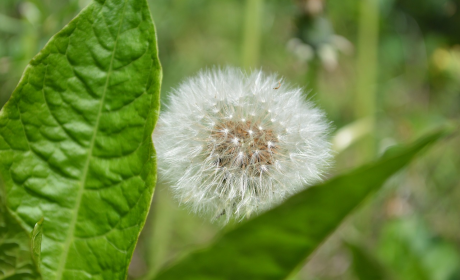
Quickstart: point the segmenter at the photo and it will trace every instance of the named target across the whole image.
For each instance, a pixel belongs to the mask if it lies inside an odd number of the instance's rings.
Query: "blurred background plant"
[[[158,32],[160,56],[164,72],[162,99],[166,104],[168,92],[185,77],[192,75],[202,68],[228,64],[248,69],[261,67],[266,71],[277,72],[291,82],[304,86],[310,98],[326,111],[336,130],[332,133],[334,146],[337,152],[336,163],[332,176],[376,157],[388,146],[413,139],[436,126],[448,122],[458,123],[460,115],[460,38],[457,33],[460,22],[460,0],[400,0],[384,1],[374,0],[352,1],[302,0],[292,1],[242,0],[222,1],[200,0],[149,0]],[[345,222],[314,255],[309,263],[291,279],[349,279],[454,280],[460,278],[460,136],[455,136],[432,150],[420,160],[391,180],[382,191]],[[17,84],[25,66],[56,32],[88,4],[90,0],[1,0],[0,5],[0,107],[4,104]],[[142,234],[130,268],[132,279],[155,274],[158,269],[170,260],[209,241],[221,229],[192,215],[177,205],[165,184],[158,184],[149,218]]]

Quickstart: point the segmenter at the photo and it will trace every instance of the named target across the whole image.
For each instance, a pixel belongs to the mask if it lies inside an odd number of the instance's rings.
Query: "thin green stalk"
[[[357,74],[355,104],[355,118],[360,119],[368,117],[373,118],[376,113],[376,90],[377,74],[378,52],[379,14],[379,9],[377,0],[362,0],[360,3],[360,13],[358,39],[357,46],[358,50],[357,65]],[[375,123],[372,123],[370,136],[364,138],[361,142],[358,156],[360,161],[369,159],[374,157],[376,153],[376,148],[374,136],[375,132]]]
[[[152,220],[149,226],[149,232],[150,238],[146,245],[147,247],[147,260],[148,269],[147,274],[140,279],[148,280],[153,278],[164,263],[164,260],[167,255],[168,247],[170,243],[170,236],[172,225],[172,220],[173,220],[171,208],[172,208],[171,201],[169,195],[164,188],[164,186],[158,186],[155,194],[152,212]]]
[[[262,19],[263,4],[263,0],[247,0],[246,5],[245,17],[244,34],[242,50],[242,64],[244,68],[248,69],[253,68],[258,66],[259,60]]]
[[[319,79],[321,68],[321,61],[316,53],[313,59],[309,61],[308,66],[306,77],[308,90],[311,90],[311,93],[308,94],[308,98],[314,101],[314,102],[318,102],[318,97],[317,92],[318,94]]]

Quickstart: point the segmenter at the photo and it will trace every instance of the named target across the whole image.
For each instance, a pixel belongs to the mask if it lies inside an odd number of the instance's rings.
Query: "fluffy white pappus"
[[[302,189],[314,183],[320,181],[332,158],[328,134],[329,124],[324,113],[307,100],[301,88],[291,87],[274,75],[265,76],[260,70],[248,74],[236,68],[226,68],[202,71],[198,75],[187,80],[171,93],[169,105],[161,115],[153,136],[153,140],[157,150],[157,156],[160,175],[170,181],[175,194],[180,202],[189,206],[193,212],[208,215],[213,220],[220,219],[225,223],[234,218],[241,219],[269,208]]]

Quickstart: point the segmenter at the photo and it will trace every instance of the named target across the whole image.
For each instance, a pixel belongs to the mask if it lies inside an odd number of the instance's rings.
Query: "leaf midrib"
[[[99,109],[97,116],[93,134],[88,152],[88,156],[83,170],[83,174],[79,190],[77,195],[77,199],[76,206],[74,210],[76,212],[71,221],[67,238],[64,244],[64,249],[63,254],[64,258],[62,258],[56,274],[56,279],[61,280],[63,275],[69,252],[70,246],[74,240],[74,234],[81,202],[85,187],[84,188],[88,172],[97,133],[99,128],[99,124],[106,95],[111,74],[113,70],[113,64],[114,58],[116,51],[121,28],[124,20],[125,11],[127,3],[127,0],[124,0],[124,4],[118,30],[115,41],[112,55],[109,68],[105,85],[100,104]],[[107,1],[105,1],[101,8],[101,14],[104,6]]]

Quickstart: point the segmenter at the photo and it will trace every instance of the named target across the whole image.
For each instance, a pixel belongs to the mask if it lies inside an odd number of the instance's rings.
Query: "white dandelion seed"
[[[323,112],[307,102],[301,88],[293,88],[283,84],[276,89],[280,79],[275,75],[265,76],[260,70],[247,74],[235,68],[227,68],[204,71],[182,83],[178,88],[172,92],[167,110],[160,116],[153,138],[156,147],[160,175],[170,180],[174,191],[179,201],[189,206],[193,212],[209,215],[213,219],[220,219],[227,223],[232,218],[243,218],[267,209],[279,203],[287,197],[320,180],[332,157],[328,135],[329,125]]]

